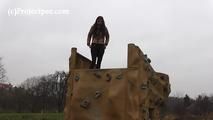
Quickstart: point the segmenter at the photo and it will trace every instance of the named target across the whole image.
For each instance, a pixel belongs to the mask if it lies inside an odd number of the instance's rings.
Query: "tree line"
[[[165,103],[163,105],[162,109],[163,115],[167,114],[171,114],[179,116],[185,116],[189,115],[200,116],[206,115],[212,113],[213,113],[213,96],[209,96],[202,94],[204,95],[198,95],[197,98],[190,98],[187,94],[183,97],[169,97]]]
[[[2,57],[0,57],[0,83],[6,82],[7,80],[6,74],[6,70],[5,70],[4,66],[1,61],[2,61]]]
[[[66,85],[67,79],[67,75],[68,74],[63,71],[57,71],[53,74],[46,75],[35,77],[29,78],[23,82],[20,86],[7,89],[1,89],[0,92],[0,112],[62,112],[64,108],[65,103]]]

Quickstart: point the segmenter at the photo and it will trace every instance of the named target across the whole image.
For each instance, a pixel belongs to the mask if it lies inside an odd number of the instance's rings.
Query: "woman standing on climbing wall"
[[[87,40],[87,44],[91,49],[92,62],[90,66],[90,69],[94,69],[96,62],[97,61],[96,69],[100,69],[101,65],[101,63],[105,49],[108,44],[109,40],[109,33],[106,26],[105,27],[105,23],[104,20],[102,16],[98,16],[96,19],[95,23],[92,26],[88,34]]]

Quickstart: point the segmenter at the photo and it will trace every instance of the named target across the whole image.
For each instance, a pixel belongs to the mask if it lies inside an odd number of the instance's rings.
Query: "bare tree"
[[[58,108],[58,112],[62,112],[65,104],[65,98],[66,92],[67,88],[66,90],[67,77],[67,73],[66,73],[63,71],[56,71],[54,75],[54,79],[56,80],[56,84],[57,100]]]
[[[31,101],[29,106],[31,106],[31,108],[30,108],[32,112],[39,111],[45,111],[43,112],[50,111],[55,111],[62,112],[64,108],[65,102],[66,87],[67,75],[68,74],[63,71],[57,71],[53,74],[51,74],[40,76],[29,78],[20,85],[20,87],[21,87],[28,91],[27,93],[29,94]]]
[[[199,95],[196,100],[195,102],[196,108],[195,109],[195,113],[198,114],[198,113],[201,114],[205,114],[210,112],[212,107],[212,104],[208,96],[204,95]]]
[[[3,65],[1,61],[2,59],[0,56],[0,83],[3,83],[7,81],[6,72],[6,70],[5,70]]]
[[[183,102],[184,105],[185,110],[188,106],[189,107],[192,103],[192,99],[186,94],[184,98],[183,97],[184,102],[183,100],[184,104]]]

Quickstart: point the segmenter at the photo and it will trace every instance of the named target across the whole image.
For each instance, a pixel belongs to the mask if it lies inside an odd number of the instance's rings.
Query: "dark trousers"
[[[98,44],[92,43],[91,48],[92,64],[91,62],[90,69],[93,69],[96,63],[97,60],[97,63],[96,68],[99,69],[100,69],[103,56],[105,49],[105,45],[103,44]]]

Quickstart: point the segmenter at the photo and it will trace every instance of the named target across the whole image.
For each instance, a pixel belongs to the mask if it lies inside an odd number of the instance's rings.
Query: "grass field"
[[[65,119],[63,117],[63,113],[0,113],[0,120],[61,120]]]

